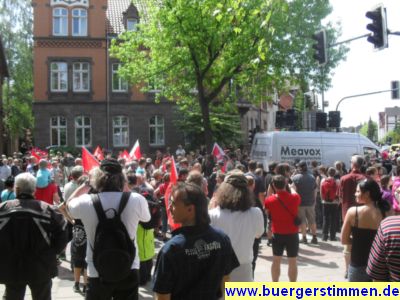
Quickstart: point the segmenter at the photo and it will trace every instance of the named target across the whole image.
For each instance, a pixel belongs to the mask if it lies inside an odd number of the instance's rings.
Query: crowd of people
[[[64,255],[66,243],[71,240],[71,266],[74,276],[73,291],[84,294],[87,299],[138,299],[138,287],[152,281],[156,299],[217,299],[222,296],[224,281],[253,281],[260,244],[263,236],[272,248],[273,257],[271,269],[271,281],[280,281],[282,255],[288,256],[288,277],[290,281],[297,281],[297,258],[300,244],[318,244],[317,229],[322,229],[322,242],[337,241],[337,232],[344,247],[345,276],[349,281],[400,280],[398,264],[400,241],[396,234],[400,229],[400,217],[392,216],[400,212],[400,158],[391,163],[386,156],[383,164],[373,163],[358,154],[352,157],[348,173],[344,162],[337,162],[332,166],[322,166],[315,162],[298,161],[294,164],[283,162],[271,162],[266,171],[262,164],[252,160],[241,150],[227,151],[224,160],[218,160],[204,151],[188,152],[179,145],[173,161],[171,153],[158,151],[153,157],[144,156],[137,160],[115,159],[108,153],[98,167],[86,173],[82,166],[82,159],[67,153],[59,153],[38,159],[32,156],[15,153],[12,158],[3,157],[0,163],[0,188],[1,192],[0,219],[0,243],[6,245],[0,248],[0,263],[5,263],[0,272],[0,282],[6,285],[5,299],[22,299],[27,284],[31,289],[33,299],[50,299],[51,278],[57,275],[56,263]],[[129,252],[120,250],[120,259],[115,260],[113,243],[122,244],[107,236],[107,230],[119,230],[121,238],[128,240]],[[120,278],[112,273],[112,268],[122,262],[122,256],[128,261],[127,273]],[[155,252],[155,237],[164,242],[153,267]],[[170,181],[176,163],[177,183],[172,185]],[[21,266],[29,259],[37,263],[29,265],[29,273]],[[25,243],[19,242],[19,231],[24,231]]]

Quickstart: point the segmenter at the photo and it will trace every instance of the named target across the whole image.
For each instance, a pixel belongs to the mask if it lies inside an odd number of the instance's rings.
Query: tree
[[[371,116],[369,120],[366,124],[365,122],[364,124],[360,130],[360,134],[361,134],[367,137],[372,141],[377,141],[378,135],[378,126],[376,122],[372,121]]]
[[[27,0],[3,0],[0,9],[0,32],[5,50],[10,75],[3,89],[4,123],[7,132],[10,138],[15,137],[22,136],[27,128],[32,128],[33,124],[32,106],[33,92],[33,17],[31,1]]]
[[[161,88],[158,99],[164,97],[188,108],[187,102],[197,106],[201,112],[205,144],[210,148],[214,133],[211,128],[210,115],[210,106],[223,103],[228,105],[235,106],[234,90],[229,87],[234,83],[241,88],[246,100],[259,102],[266,99],[266,91],[282,91],[292,84],[311,82],[317,90],[324,90],[330,85],[329,74],[343,56],[346,49],[342,48],[330,50],[330,62],[321,70],[312,57],[313,52],[311,35],[320,28],[321,20],[331,12],[328,0],[295,0],[291,1],[277,0],[163,0],[161,5],[159,0],[148,0],[146,20],[138,26],[138,30],[124,33],[112,43],[111,53],[123,63],[120,74],[135,84],[143,84],[145,91],[150,83],[156,81]],[[333,42],[340,31],[331,24],[327,24],[328,35]]]

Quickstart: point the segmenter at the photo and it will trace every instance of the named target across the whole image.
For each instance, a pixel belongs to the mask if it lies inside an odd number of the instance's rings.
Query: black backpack
[[[129,192],[124,192],[121,198],[118,212],[114,211],[115,214],[113,218],[107,218],[103,208],[98,194],[91,194],[92,199],[99,221],[96,229],[93,250],[93,262],[95,267],[99,274],[100,279],[105,282],[117,282],[127,277],[131,271],[131,267],[135,257],[136,251],[133,240],[131,240],[127,230],[121,219],[121,214],[127,203],[131,193]]]
[[[141,194],[147,201],[151,217],[150,221],[146,222],[139,222],[139,223],[143,228],[147,230],[156,228],[159,226],[161,218],[161,207],[160,202],[154,199],[152,195],[147,191],[143,191]]]

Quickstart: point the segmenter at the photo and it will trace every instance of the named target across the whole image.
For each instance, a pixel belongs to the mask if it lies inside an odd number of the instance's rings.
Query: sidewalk
[[[303,281],[307,282],[314,281],[321,281],[330,282],[345,281],[344,276],[344,261],[342,252],[343,248],[339,241],[331,242],[322,242],[319,235],[319,245],[307,244],[308,245],[300,244],[300,251],[298,259],[298,281]],[[72,288],[73,284],[73,276],[70,270],[68,261],[63,261],[59,269],[59,276],[53,280],[52,299],[74,300],[83,299],[82,295],[73,292]],[[272,248],[267,246],[266,240],[263,240],[261,246],[259,257],[257,261],[255,276],[255,281],[271,281],[270,269],[272,261]],[[153,295],[150,283],[148,285],[140,289],[140,299],[153,299]],[[287,272],[287,265],[285,257],[282,261],[281,274],[281,281],[288,281]],[[4,286],[0,284],[0,297],[4,292]],[[29,288],[27,292],[26,300],[31,300]],[[161,246],[161,242],[157,242],[157,248]]]

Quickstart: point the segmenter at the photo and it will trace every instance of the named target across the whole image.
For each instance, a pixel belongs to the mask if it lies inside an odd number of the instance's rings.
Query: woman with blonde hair
[[[233,270],[230,276],[230,281],[253,281],[252,269],[253,253],[253,247],[254,239],[260,237],[264,231],[264,223],[262,211],[258,208],[254,206],[254,195],[248,187],[248,181],[242,172],[232,172],[227,175],[216,192],[215,199],[217,207],[209,211],[211,221],[211,225],[224,231],[229,237],[236,255],[241,265]]]

